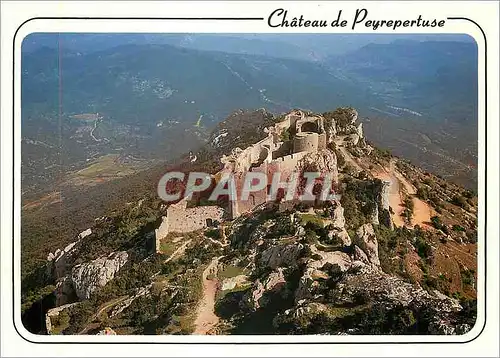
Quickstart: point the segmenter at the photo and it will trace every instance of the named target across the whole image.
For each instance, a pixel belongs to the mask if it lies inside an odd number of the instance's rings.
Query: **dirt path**
[[[86,326],[79,332],[78,331],[78,335],[82,335],[86,333],[89,329],[94,328],[92,322],[98,318],[101,314],[110,308],[129,298],[129,296],[128,295],[113,300],[105,305],[96,312],[87,322]]]
[[[401,185],[407,193],[407,194],[411,196],[414,204],[414,210],[411,225],[412,227],[418,224],[423,227],[429,227],[430,218],[434,215],[432,208],[427,203],[416,197],[416,188],[400,173],[395,169],[395,160],[391,160],[389,168],[382,172],[373,173],[374,176],[380,179],[390,181],[391,185],[389,196],[390,205],[394,213],[392,216],[393,221],[396,226],[400,227],[405,225],[405,221],[401,215],[405,208],[403,198],[401,191]]]
[[[403,185],[407,193],[412,196],[412,198],[414,205],[414,210],[411,224],[413,226],[417,225],[425,227],[429,227],[430,218],[435,215],[434,211],[430,206],[430,205],[415,196],[417,191],[414,185],[413,185],[399,172],[395,168],[395,162],[391,160],[391,170],[394,175],[399,182]]]
[[[388,171],[385,167],[384,171],[380,171],[372,173],[376,178],[390,182],[389,200],[389,204],[392,209],[394,213],[391,215],[395,226],[400,227],[405,225],[404,219],[401,215],[404,209],[403,201],[400,192],[400,185],[399,181],[395,176],[391,170],[393,169],[392,164]]]
[[[188,246],[191,241],[191,239],[190,239],[184,243],[171,254],[164,262],[165,263],[167,263],[173,259],[181,255],[185,252],[186,247]]]
[[[358,164],[347,150],[345,147],[338,145],[337,148],[339,149],[343,156],[346,161],[347,162],[351,165],[358,171],[363,171],[363,168]]]
[[[197,315],[195,321],[195,329],[193,334],[202,335],[208,334],[211,329],[215,327],[219,320],[219,317],[214,313],[215,301],[215,297],[217,289],[218,279],[208,279],[209,275],[214,275],[216,278],[217,272],[218,260],[221,258],[216,256],[204,270],[202,275],[203,295],[197,309]]]

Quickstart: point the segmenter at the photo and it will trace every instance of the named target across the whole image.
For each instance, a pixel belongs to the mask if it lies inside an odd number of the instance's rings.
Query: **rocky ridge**
[[[429,250],[422,242],[431,234],[420,228],[396,228],[391,218],[388,184],[378,180],[362,170],[352,172],[346,169],[345,156],[337,146],[335,136],[345,136],[342,142],[347,151],[371,159],[377,152],[364,138],[361,124],[357,124],[357,111],[342,108],[336,115],[325,115],[325,130],[329,137],[327,149],[306,155],[299,163],[299,167],[334,173],[334,180],[339,183],[340,199],[331,202],[284,205],[270,202],[237,219],[224,223],[224,238],[230,245],[217,245],[218,255],[222,252],[218,273],[229,267],[237,268],[235,276],[214,278],[217,282],[215,313],[220,319],[216,331],[220,333],[255,333],[255,321],[266,333],[301,334],[379,334],[464,334],[472,328],[475,317],[459,299],[408,277],[407,268],[400,269],[403,250],[413,250],[417,256],[422,255],[422,271],[438,249],[429,244]],[[121,270],[126,276],[132,259],[135,265],[143,265],[162,254],[163,249],[140,260],[135,259],[133,250],[120,249],[86,262],[74,264],[79,252],[93,233],[93,228],[80,233],[76,241],[48,256],[47,272],[56,283],[56,309],[47,317],[57,316],[56,312],[70,311],[81,302],[87,301],[114,282]],[[113,319],[125,318],[135,303],[154,298],[158,274],[168,276],[170,271],[164,267],[147,277],[141,277],[141,287],[130,287],[126,297],[110,299],[108,318]],[[215,240],[211,237],[205,241],[194,240],[187,252],[168,265],[186,260],[194,267],[213,258],[191,254],[197,244],[202,251]],[[221,126],[222,136],[214,136],[213,144],[222,152],[242,140]],[[181,296],[183,286],[166,282],[161,292],[167,292],[170,298]],[[193,274],[195,267],[178,274],[180,280]],[[269,112],[261,111],[257,114],[269,121]],[[154,319],[167,315],[169,309],[165,312],[155,312]],[[157,217],[161,218],[163,209],[158,209]],[[171,317],[165,321],[171,323],[176,320]],[[214,229],[207,229],[201,236]]]

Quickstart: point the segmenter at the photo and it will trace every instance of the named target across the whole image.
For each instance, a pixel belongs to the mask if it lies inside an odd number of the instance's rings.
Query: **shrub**
[[[456,195],[452,198],[451,203],[462,208],[466,208],[467,207],[467,203],[465,198],[459,195]]]
[[[459,225],[456,225],[456,224],[452,226],[452,230],[455,231],[461,232],[465,231],[465,228]]]
[[[291,139],[291,135],[289,127],[288,129],[284,130],[281,134],[280,139],[282,142],[286,142],[290,140]]]
[[[424,259],[426,259],[430,257],[432,253],[432,249],[430,244],[426,242],[423,238],[419,237],[417,237],[415,245],[419,256]]]
[[[213,229],[209,229],[206,231],[205,232],[205,236],[216,240],[220,240],[221,238],[221,233],[219,229],[215,229],[215,228]]]
[[[474,196],[475,195],[473,191],[469,190],[466,190],[463,192],[463,196],[468,199],[472,199]]]
[[[428,189],[424,187],[418,187],[416,194],[418,198],[419,198],[423,200],[427,200],[429,196]]]
[[[404,203],[405,209],[403,213],[407,222],[410,223],[414,213],[414,203],[411,197],[406,197],[404,201]]]
[[[461,273],[462,281],[463,285],[470,286],[474,284],[475,280],[474,273],[476,272],[472,269],[468,269],[470,270],[463,270]]]

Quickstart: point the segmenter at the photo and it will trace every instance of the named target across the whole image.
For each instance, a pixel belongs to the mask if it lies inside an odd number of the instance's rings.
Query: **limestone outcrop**
[[[251,290],[248,291],[243,298],[242,302],[243,308],[250,309],[248,310],[254,311],[264,306],[268,303],[270,298],[269,295],[279,293],[285,288],[286,282],[282,268],[278,268],[277,270],[272,272],[262,284],[260,280],[258,280],[255,282]]]
[[[329,173],[333,182],[338,182],[338,176],[337,159],[335,153],[331,151],[327,150],[320,150],[322,151],[308,153],[299,161],[298,166],[299,171],[304,168],[307,168],[308,171],[312,171],[312,169],[320,173]]]
[[[358,247],[359,246],[354,245],[353,256],[353,260],[363,262],[361,263],[368,264],[369,266],[370,262],[365,252]]]
[[[107,328],[103,328],[105,329],[100,331],[95,335],[116,335],[116,332],[112,329],[110,327],[106,327]]]
[[[344,229],[345,225],[344,208],[338,203],[333,211],[332,218],[332,224],[335,229]]]
[[[411,308],[417,311],[425,308],[429,308],[443,314],[460,311],[462,308],[458,301],[444,295],[432,294],[428,292],[418,285],[411,284],[398,277],[387,274],[369,265],[366,265],[356,272],[349,272],[337,285],[338,294],[335,304],[347,304],[362,300],[368,301],[374,304],[382,304],[387,308],[393,308],[402,306]]]
[[[222,281],[221,288],[222,291],[235,289],[234,288],[243,284],[247,283],[247,276],[245,275],[239,275],[230,278],[226,278]]]
[[[302,276],[299,280],[299,284],[295,294],[295,301],[297,302],[314,296],[314,290],[319,284],[318,279],[324,279],[329,277],[329,272],[334,272],[338,274],[344,273],[351,267],[352,263],[351,258],[345,253],[339,251],[329,252],[324,252],[316,248],[315,245],[310,245],[311,256],[316,258],[315,259],[311,258],[307,263],[306,267]]]
[[[364,224],[357,230],[355,235],[354,244],[360,247],[366,254],[371,264],[378,266],[380,266],[380,263],[378,253],[378,243],[372,224]]]
[[[58,249],[53,253],[49,253],[47,257],[47,275],[57,281],[64,277],[71,267],[72,261],[74,260],[75,254],[77,254],[79,246],[81,245],[83,239],[92,234],[91,227],[79,233],[77,240],[69,244],[61,250],[62,249]]]
[[[108,282],[113,279],[116,274],[128,261],[128,253],[124,251],[120,251],[111,254],[106,257],[102,257],[87,263],[77,265],[72,269],[71,278],[77,297],[81,300],[89,299],[92,293],[97,289],[104,286]]]
[[[292,244],[288,245],[278,245],[272,246],[261,253],[260,261],[260,265],[264,267],[268,267],[273,269],[277,268],[281,266],[292,266],[297,264],[297,260],[303,248],[303,244]]]
[[[343,246],[350,246],[351,244],[351,239],[346,229],[344,228],[340,229],[334,228],[328,232],[328,236],[329,240],[341,242]]]
[[[48,310],[45,316],[45,322],[46,330],[47,334],[51,334],[53,329],[52,322],[52,318],[58,316],[61,312],[74,306],[78,304],[78,302],[75,303],[67,304],[54,308]]]

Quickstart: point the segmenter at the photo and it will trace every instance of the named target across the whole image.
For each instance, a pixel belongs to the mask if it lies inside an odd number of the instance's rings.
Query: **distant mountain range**
[[[430,34],[411,35],[401,34],[358,34],[354,35],[336,34],[283,34],[262,33],[256,34],[235,33],[219,34],[193,34],[123,33],[119,34],[89,33],[82,34],[76,33],[64,33],[60,34],[46,33],[36,33],[28,35],[23,41],[22,52],[32,52],[44,47],[69,49],[84,54],[103,50],[121,45],[130,44],[142,45],[151,44],[161,45],[166,44],[205,51],[214,51],[281,58],[287,58],[314,61],[320,61],[334,55],[342,55],[356,50],[369,44],[388,44],[396,40],[427,41],[450,41],[474,43],[473,39],[467,35],[443,34],[434,35]]]
[[[354,37],[349,46],[345,39],[339,38],[339,47],[354,47],[353,51],[334,56],[328,37],[320,36],[305,46],[307,37],[285,36],[283,40],[271,35],[222,36],[210,35],[120,35],[36,34],[24,39],[22,58],[22,99],[23,177],[28,184],[39,180],[40,172],[56,168],[58,173],[84,166],[88,159],[111,153],[127,153],[147,159],[163,160],[174,157],[206,140],[208,129],[229,115],[234,108],[253,109],[263,107],[274,112],[283,112],[296,107],[320,112],[339,106],[352,106],[371,119],[366,126],[367,135],[383,147],[387,147],[441,174],[456,174],[455,169],[440,170],[432,156],[451,157],[464,165],[457,164],[475,182],[474,170],[464,169],[477,160],[477,51],[474,43],[467,39],[459,41],[416,41],[404,39],[387,43],[389,37],[371,37],[375,43],[365,44],[370,37]],[[431,143],[415,140],[421,132]],[[325,44],[323,53],[312,50],[319,44]],[[45,153],[42,160],[37,160],[37,153]],[[93,121],[80,118],[99,118]],[[30,170],[25,166],[29,158]],[[461,143],[460,151],[455,143]]]
[[[477,118],[477,47],[475,43],[465,42],[441,42],[435,41],[419,42],[398,40],[388,44],[369,44],[353,52],[344,55],[329,58],[328,64],[346,78],[370,89],[372,93],[377,94],[393,107],[413,109],[419,115],[437,120],[476,122]]]

